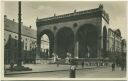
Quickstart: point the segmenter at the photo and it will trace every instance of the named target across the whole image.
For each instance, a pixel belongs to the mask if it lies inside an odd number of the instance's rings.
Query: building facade
[[[123,50],[122,43],[122,39],[123,41],[120,30],[119,29],[115,30],[112,30],[110,27],[108,30],[108,52],[107,50],[108,55],[111,59],[115,60],[120,58],[122,54],[122,48]],[[125,47],[125,49],[126,49],[126,48]]]
[[[119,29],[115,30],[115,31],[109,28],[108,31],[108,51],[112,53],[121,53],[122,52],[121,48],[122,49],[121,45],[122,39],[121,33]]]
[[[114,31],[115,30],[110,29],[109,22],[109,16],[106,12],[103,7],[103,5],[99,5],[99,7],[97,8],[92,9],[83,11],[78,11],[80,12],[75,11],[72,13],[55,16],[57,15],[55,15],[51,17],[41,19],[37,19],[36,21],[37,29],[37,45],[38,51],[37,55],[40,55],[41,42],[41,38],[45,33],[49,38],[49,43],[50,41],[49,47],[50,49],[49,52],[51,56],[53,52],[54,53],[60,58],[63,59],[67,57],[67,53],[70,53],[72,58],[86,58],[84,59],[91,58],[97,58],[95,59],[103,58],[107,58],[112,55],[121,53],[121,49],[122,49],[121,45],[122,39],[120,30],[118,29]]]
[[[75,11],[72,13],[55,16],[57,15],[55,15],[52,17],[42,19],[38,19],[36,20],[37,30],[37,40],[38,52],[40,52],[41,44],[41,38],[45,33],[49,38],[49,43],[50,41],[49,48],[49,52],[51,56],[53,52],[58,55],[58,57],[63,59],[67,57],[67,54],[68,52],[72,54],[71,57],[74,58],[97,58],[101,56],[101,52],[102,48],[105,52],[107,49],[106,41],[107,39],[107,35],[106,31],[109,26],[109,18],[108,14],[104,11],[103,6],[104,5],[100,5],[99,7],[94,9],[77,12]],[[103,37],[104,35],[105,39],[103,39]],[[40,56],[40,53],[36,53],[39,54]]]
[[[19,23],[15,22],[14,18],[13,20],[8,19],[6,15],[4,17],[4,54],[5,64],[8,64],[13,61],[15,64],[17,61],[18,45],[18,24]],[[24,63],[33,63],[35,61],[36,53],[36,31],[32,29],[31,30],[31,26],[29,27],[24,26],[22,22],[21,30],[21,34],[22,34],[21,38],[23,39],[21,39],[22,45],[22,57],[21,57]]]
[[[126,40],[124,39],[122,39],[121,45],[122,49],[122,53],[126,54],[127,53],[126,46]]]

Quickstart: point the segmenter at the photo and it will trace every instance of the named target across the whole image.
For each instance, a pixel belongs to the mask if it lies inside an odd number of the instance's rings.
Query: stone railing
[[[98,8],[88,10],[82,11],[77,12],[75,9],[73,13],[72,13],[55,16],[57,15],[55,15],[51,17],[39,19],[36,20],[38,26],[39,25],[45,25],[55,23],[67,21],[75,20],[83,18],[95,17],[102,16],[107,22],[108,24],[109,22],[109,18],[108,14],[104,11],[102,7],[98,7]]]
[[[66,14],[55,16],[50,17],[41,19],[38,19],[38,22],[42,21],[46,21],[56,19],[64,18],[68,17],[81,15],[95,12],[99,11],[99,8],[94,9],[88,10],[77,12]]]

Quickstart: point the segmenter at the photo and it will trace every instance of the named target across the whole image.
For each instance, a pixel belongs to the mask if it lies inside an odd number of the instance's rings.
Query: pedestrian
[[[121,67],[121,71],[124,71],[125,66],[123,61],[122,60]]]
[[[68,64],[69,64],[69,57],[66,57],[66,59],[65,63]]]
[[[115,63],[112,63],[112,71],[115,71]]]
[[[57,67],[59,67],[59,61],[57,57],[56,59]]]
[[[57,60],[57,67],[59,67],[59,62]]]
[[[84,61],[82,61],[82,68],[84,68]]]
[[[121,71],[124,71],[124,65],[122,63],[121,67]]]
[[[124,59],[122,59],[121,65],[121,69],[122,71],[126,70],[126,60]]]
[[[55,64],[56,60],[56,55],[53,53],[55,52],[52,53],[53,57],[53,61]]]
[[[70,70],[70,78],[75,78],[76,76],[76,71],[75,73],[76,69],[76,66],[75,65],[71,65]]]
[[[13,71],[14,66],[14,62],[12,60],[10,63],[10,70]]]

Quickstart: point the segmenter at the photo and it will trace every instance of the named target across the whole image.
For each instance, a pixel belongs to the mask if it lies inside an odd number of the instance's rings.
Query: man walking
[[[115,71],[115,63],[112,63],[112,71]]]
[[[10,70],[13,71],[14,66],[14,62],[12,60],[10,63]]]
[[[84,67],[84,59],[82,62],[82,70]]]

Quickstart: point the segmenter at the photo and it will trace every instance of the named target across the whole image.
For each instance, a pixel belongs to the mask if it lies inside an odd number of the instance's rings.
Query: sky
[[[54,15],[54,13],[57,15],[59,15],[73,12],[74,10],[78,11],[87,10],[91,9],[96,8],[100,5],[98,4],[103,4],[104,8],[105,11],[109,14],[110,18],[110,25],[111,29],[115,29],[114,30],[119,28],[121,31],[122,37],[126,39],[127,26],[126,22],[127,24],[126,15],[126,4],[127,6],[126,2],[116,1],[117,2],[107,1],[108,2],[102,1],[104,2],[95,1],[91,2],[87,1],[63,1],[59,2],[55,1],[45,1],[41,2],[43,1],[38,2],[34,1],[33,2],[27,1],[22,1],[22,21],[24,25],[28,26],[32,25],[32,28],[35,29],[36,29],[36,24],[35,22],[38,16],[38,19],[43,18],[50,17]],[[15,19],[17,22],[18,18],[18,2],[16,1],[10,1],[12,2],[7,1],[5,2],[4,3],[4,14],[10,19]]]

